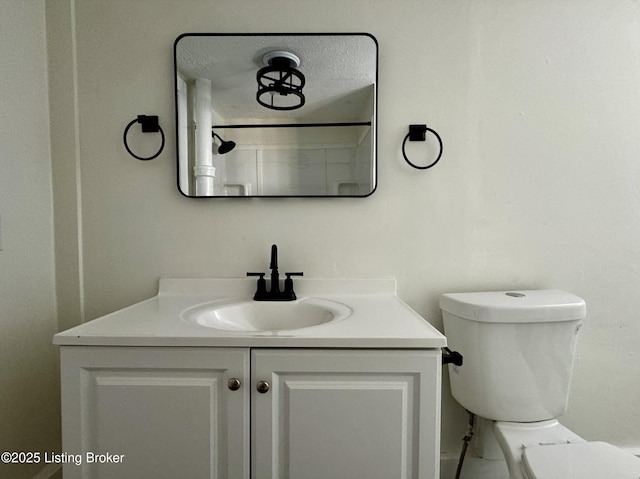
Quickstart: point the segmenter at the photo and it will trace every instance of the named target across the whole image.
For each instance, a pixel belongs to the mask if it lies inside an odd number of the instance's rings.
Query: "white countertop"
[[[68,346],[179,346],[254,347],[385,348],[440,348],[446,346],[446,337],[395,295],[395,279],[344,280],[299,278],[294,280],[294,288],[299,299],[306,297],[317,297],[345,304],[353,310],[352,314],[344,320],[290,331],[243,332],[214,329],[185,320],[181,315],[188,308],[213,301],[246,300],[252,298],[256,288],[256,278],[232,278],[228,279],[160,279],[159,295],[55,335],[54,344]]]

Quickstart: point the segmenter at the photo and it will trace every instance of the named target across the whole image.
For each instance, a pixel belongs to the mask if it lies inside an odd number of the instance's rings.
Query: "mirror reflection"
[[[183,34],[174,44],[175,91],[177,129],[178,186],[183,195],[191,197],[322,196],[369,196],[376,188],[376,116],[377,42],[370,34]]]

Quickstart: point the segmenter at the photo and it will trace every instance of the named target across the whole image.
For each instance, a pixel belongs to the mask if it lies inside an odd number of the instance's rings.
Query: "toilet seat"
[[[602,442],[585,442],[580,443],[545,445],[526,447],[522,454],[522,473],[529,479],[640,479],[640,459],[610,444]]]

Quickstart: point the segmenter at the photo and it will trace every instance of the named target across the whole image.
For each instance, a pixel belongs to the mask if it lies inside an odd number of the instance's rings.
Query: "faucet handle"
[[[261,299],[265,297],[267,293],[266,286],[266,282],[264,278],[265,273],[261,272],[248,272],[245,274],[249,277],[250,276],[259,276],[259,279],[257,281],[257,289],[253,299]]]
[[[303,276],[303,272],[289,272],[285,273],[286,277],[284,284],[284,289],[283,296],[288,300],[295,300],[296,296],[293,287],[293,281],[290,276]]]

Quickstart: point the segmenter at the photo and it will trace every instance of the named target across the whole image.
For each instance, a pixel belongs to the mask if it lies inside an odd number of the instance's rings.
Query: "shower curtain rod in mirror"
[[[356,126],[371,126],[372,122],[369,121],[365,122],[350,122],[328,123],[292,123],[270,124],[240,124],[218,125],[213,126],[212,129],[225,128],[280,128],[303,127],[333,127]]]

